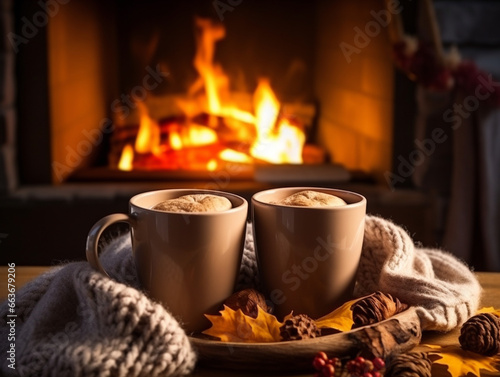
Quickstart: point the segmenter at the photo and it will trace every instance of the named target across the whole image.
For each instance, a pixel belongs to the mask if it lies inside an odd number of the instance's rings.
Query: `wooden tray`
[[[308,340],[265,343],[250,343],[222,342],[194,337],[190,337],[190,342],[197,351],[200,365],[211,367],[238,370],[294,371],[310,369],[313,357],[318,351],[324,351],[330,356],[354,356],[360,354],[377,356],[384,358],[394,353],[406,352],[419,344],[422,334],[420,321],[414,307],[410,308],[384,321],[346,332],[328,335]]]

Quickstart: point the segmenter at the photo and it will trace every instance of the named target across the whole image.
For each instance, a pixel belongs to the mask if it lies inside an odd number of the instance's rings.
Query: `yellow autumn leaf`
[[[487,313],[491,313],[495,315],[500,317],[500,309],[496,309],[493,307],[484,307],[480,309],[479,309],[476,314]]]
[[[224,309],[219,313],[222,315],[205,315],[213,325],[202,333],[219,338],[224,342],[247,342],[251,343],[266,342],[276,342],[280,341],[280,331],[279,329],[282,324],[277,320],[275,316],[266,312],[259,307],[257,319],[244,314],[240,308],[236,311],[224,305]]]
[[[476,314],[486,313],[490,313],[495,311],[494,307],[484,307],[482,308],[478,310],[477,310]]]
[[[444,346],[424,344],[420,346],[426,348],[430,358],[433,362],[432,371],[433,376],[440,375],[439,371],[443,366],[447,367],[447,371],[450,377],[481,376],[481,371],[500,372],[500,355],[490,357],[481,355],[476,353],[464,350],[458,346],[454,345]]]
[[[340,331],[347,331],[351,330],[353,323],[353,314],[351,309],[352,305],[361,299],[355,299],[345,303],[340,307],[336,309],[330,313],[316,320],[315,321],[318,328],[333,328]]]

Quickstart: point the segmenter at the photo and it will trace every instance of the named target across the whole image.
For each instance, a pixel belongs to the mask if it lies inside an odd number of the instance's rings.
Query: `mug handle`
[[[119,222],[124,222],[128,224],[132,227],[133,225],[133,219],[131,216],[124,214],[112,214],[104,217],[94,224],[89,233],[87,237],[86,248],[86,256],[87,260],[92,267],[103,274],[109,277],[109,274],[105,270],[99,260],[98,244],[100,237],[104,230],[113,224]]]

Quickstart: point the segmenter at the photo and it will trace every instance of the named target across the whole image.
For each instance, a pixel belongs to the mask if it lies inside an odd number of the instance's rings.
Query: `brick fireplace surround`
[[[352,41],[355,25],[364,25],[371,20],[370,9],[380,9],[382,2],[370,1],[361,11],[357,5],[339,1],[318,2],[316,11],[308,13],[315,19],[309,32],[323,31],[315,39],[313,89],[322,106],[318,127],[317,142],[327,149],[335,162],[345,166],[352,176],[350,180],[323,179],[308,182],[300,179],[280,183],[262,181],[229,179],[223,172],[213,174],[208,180],[147,180],[122,182],[109,180],[94,182],[56,181],[50,164],[65,157],[56,144],[75,146],[79,142],[67,132],[79,119],[78,114],[87,114],[85,129],[97,129],[99,120],[106,116],[110,108],[102,102],[97,108],[86,101],[67,97],[63,89],[80,81],[91,87],[95,85],[92,77],[104,77],[93,72],[92,61],[79,62],[80,56],[71,49],[73,41],[61,36],[79,38],[75,16],[100,6],[98,1],[59,1],[58,14],[51,18],[48,26],[41,26],[26,44],[20,44],[17,54],[6,35],[13,32],[22,36],[20,19],[24,16],[29,20],[41,9],[38,2],[15,2],[3,1],[0,10],[0,24],[2,37],[0,64],[0,217],[0,263],[14,262],[19,265],[49,265],[63,261],[84,259],[85,236],[93,223],[105,215],[116,212],[127,212],[128,199],[136,193],[162,188],[216,188],[242,195],[248,200],[257,191],[271,187],[301,185],[331,187],[356,191],[366,196],[368,201],[368,212],[390,218],[406,227],[417,240],[429,245],[435,244],[433,199],[414,189],[391,190],[386,183],[378,179],[384,171],[390,170],[393,156],[393,133],[394,72],[388,54],[388,40],[384,34],[374,39],[362,54],[353,56],[352,64],[347,64],[337,45],[342,41]],[[98,34],[110,25],[88,23],[89,32]],[[227,18],[245,10],[245,2],[228,14]],[[46,45],[56,43],[60,43],[58,50],[47,51]],[[77,68],[69,72],[65,71],[65,63]],[[26,90],[38,86],[42,91]],[[38,95],[50,91],[50,97]],[[57,134],[62,139],[55,142]],[[56,58],[55,66],[50,61]]]

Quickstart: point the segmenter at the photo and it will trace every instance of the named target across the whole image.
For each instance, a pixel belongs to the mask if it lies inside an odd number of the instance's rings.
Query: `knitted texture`
[[[260,287],[260,283],[255,251],[254,250],[254,241],[252,229],[252,225],[248,222],[246,230],[246,235],[244,248],[238,279],[236,285],[236,291],[242,290],[246,288],[254,288],[261,291]]]
[[[416,247],[407,233],[400,227],[387,220],[373,216],[366,216],[364,240],[362,254],[358,271],[355,294],[360,296],[368,294],[378,290],[393,295],[405,303],[417,307],[417,311],[422,323],[422,329],[429,330],[448,331],[462,324],[477,311],[481,292],[481,287],[475,276],[466,265],[450,254],[440,250]]]
[[[139,290],[129,233],[114,239],[105,247],[100,259],[111,279],[95,271],[85,262],[77,262],[54,268],[29,283],[16,293],[16,370],[8,369],[6,357],[0,363],[2,375],[39,376],[172,376],[189,374],[194,368],[195,356],[188,339],[178,322],[159,304],[151,300]],[[417,306],[423,329],[446,331],[462,324],[477,310],[481,289],[475,277],[467,266],[451,255],[439,250],[416,247],[406,232],[389,221],[377,217],[367,216],[362,254],[357,278],[356,295],[364,295],[379,291],[393,295],[409,305]],[[237,289],[245,287],[260,287],[251,226],[248,227]],[[0,339],[7,339],[8,329],[7,321],[8,307],[6,301],[0,305]],[[3,340],[0,344],[0,354],[7,354],[9,343]]]
[[[85,262],[77,262],[53,269],[29,283],[18,292],[16,298],[16,370],[9,369],[3,357],[1,368],[2,375],[25,376],[131,376],[175,376],[189,374],[195,366],[195,356],[188,339],[176,320],[159,304],[152,301],[133,286],[137,284],[130,248],[130,237],[126,235],[118,238],[110,244],[102,257],[102,262],[111,275],[124,281],[129,281],[132,286],[110,279],[95,271]],[[5,302],[0,308],[0,336],[7,340],[7,307]],[[0,352],[7,354],[8,341],[0,342]]]

